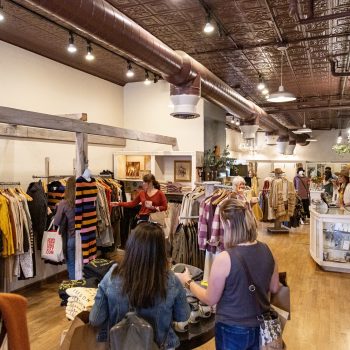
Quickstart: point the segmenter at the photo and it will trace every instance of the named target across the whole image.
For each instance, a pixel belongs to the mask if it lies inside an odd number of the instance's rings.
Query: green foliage
[[[345,154],[350,153],[350,144],[336,144],[338,145],[334,145],[332,148],[337,154],[341,155]]]
[[[230,153],[228,148],[229,146],[228,144],[224,149],[219,158],[215,154],[215,148],[206,150],[204,153],[204,162],[203,166],[218,169],[220,169],[233,166],[234,159],[233,158],[229,158]]]

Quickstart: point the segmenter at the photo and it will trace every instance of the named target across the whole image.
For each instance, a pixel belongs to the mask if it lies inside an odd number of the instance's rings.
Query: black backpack
[[[154,332],[152,327],[149,322],[137,315],[136,311],[129,311],[122,320],[113,326],[110,331],[110,350],[157,350],[164,349],[164,344],[166,340],[167,334],[165,338],[163,344],[159,347],[154,340]]]

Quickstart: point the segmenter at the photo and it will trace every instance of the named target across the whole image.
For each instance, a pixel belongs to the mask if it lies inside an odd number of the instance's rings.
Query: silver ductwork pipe
[[[162,75],[165,80],[179,87],[185,87],[199,75],[201,96],[221,107],[232,114],[239,115],[240,119],[244,121],[260,120],[262,122],[269,117],[264,110],[251,101],[247,100],[201,64],[185,53],[179,51],[175,51],[154,36],[115,8],[112,4],[105,0],[21,0],[23,4],[28,4],[42,14],[63,24],[68,28],[73,28],[81,35],[106,47],[112,48],[126,58]],[[304,135],[298,136],[298,142],[305,143]],[[278,132],[281,127],[276,122],[275,127]],[[177,116],[181,115],[181,111],[177,110]]]

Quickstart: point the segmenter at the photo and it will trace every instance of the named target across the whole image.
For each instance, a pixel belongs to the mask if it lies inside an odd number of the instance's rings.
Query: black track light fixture
[[[67,51],[70,53],[74,53],[77,52],[77,47],[75,46],[73,33],[71,31],[69,34],[69,42],[67,47]]]
[[[135,74],[130,61],[127,61],[127,70],[126,75],[129,79],[130,78],[134,77]]]

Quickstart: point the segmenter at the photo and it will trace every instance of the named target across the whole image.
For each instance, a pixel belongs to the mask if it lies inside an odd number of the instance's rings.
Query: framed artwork
[[[126,165],[126,178],[140,178],[140,162],[128,162],[127,160]]]
[[[192,174],[191,175],[192,167],[192,163],[189,159],[189,161],[179,161],[175,160],[174,163],[174,181],[177,182],[191,182]]]

